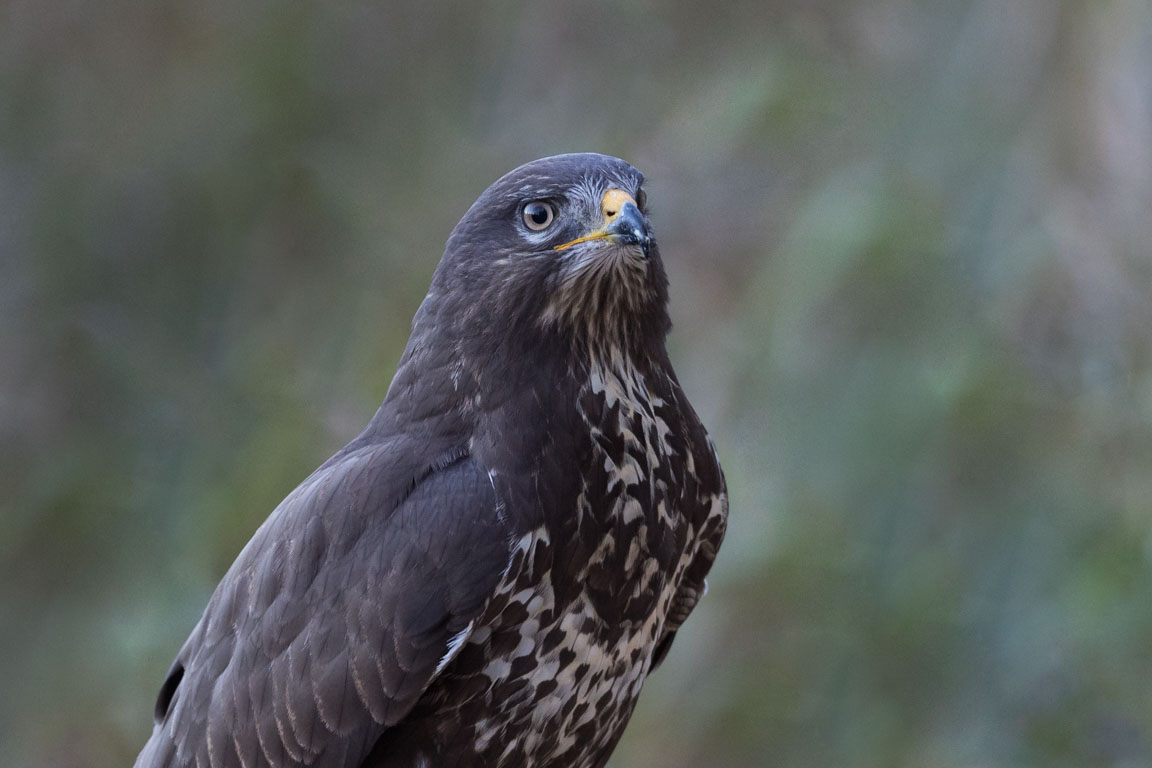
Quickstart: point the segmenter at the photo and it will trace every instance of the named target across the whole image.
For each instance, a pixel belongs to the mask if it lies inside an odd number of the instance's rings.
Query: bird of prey
[[[386,398],[363,432],[302,482],[261,525],[222,580],[167,675],[155,704],[153,733],[136,761],[138,768],[173,766],[216,768],[374,766],[381,768],[595,768],[604,766],[628,722],[647,674],[663,661],[679,628],[702,595],[726,526],[727,496],[715,449],[676,379],[667,355],[667,279],[647,217],[643,175],[623,160],[596,154],[568,154],[530,162],[501,177],[478,198],[451,233]]]

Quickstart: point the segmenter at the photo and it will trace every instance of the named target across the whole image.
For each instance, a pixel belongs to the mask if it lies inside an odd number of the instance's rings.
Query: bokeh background
[[[525,160],[562,151],[594,150],[623,156],[643,170],[672,285],[672,358],[718,445],[731,485],[731,528],[708,594],[647,691],[612,766],[861,766],[865,767],[1152,766],[1152,6],[1145,0],[748,0],[737,2],[296,3],[285,0],[2,0],[0,21],[0,763],[21,766],[128,766],[148,734],[155,689],[218,579],[259,522],[300,479],[359,430],[382,398],[449,229],[488,182]]]

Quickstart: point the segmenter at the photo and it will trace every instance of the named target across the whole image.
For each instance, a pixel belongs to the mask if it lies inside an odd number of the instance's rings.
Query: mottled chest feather
[[[592,368],[574,403],[582,429],[584,465],[571,468],[582,475],[578,493],[549,515],[546,524],[519,539],[501,585],[425,700],[430,714],[450,705],[457,712],[440,737],[471,745],[473,764],[489,766],[602,766],[625,727],[653,661],[653,652],[675,618],[678,591],[701,542],[702,522],[712,513],[711,500],[685,494],[695,486],[693,447],[687,435],[670,378],[654,381],[630,365]]]

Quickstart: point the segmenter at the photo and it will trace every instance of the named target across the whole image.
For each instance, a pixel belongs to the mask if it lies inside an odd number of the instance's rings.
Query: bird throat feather
[[[553,283],[550,298],[539,319],[542,326],[573,333],[595,351],[629,347],[642,331],[642,319],[659,299],[651,278],[649,261],[637,247],[603,243],[591,243],[567,252]]]

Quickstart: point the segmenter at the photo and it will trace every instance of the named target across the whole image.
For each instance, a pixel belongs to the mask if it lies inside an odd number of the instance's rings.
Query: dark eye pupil
[[[528,215],[533,223],[541,226],[548,222],[549,215],[549,211],[544,205],[538,204],[529,205]]]

